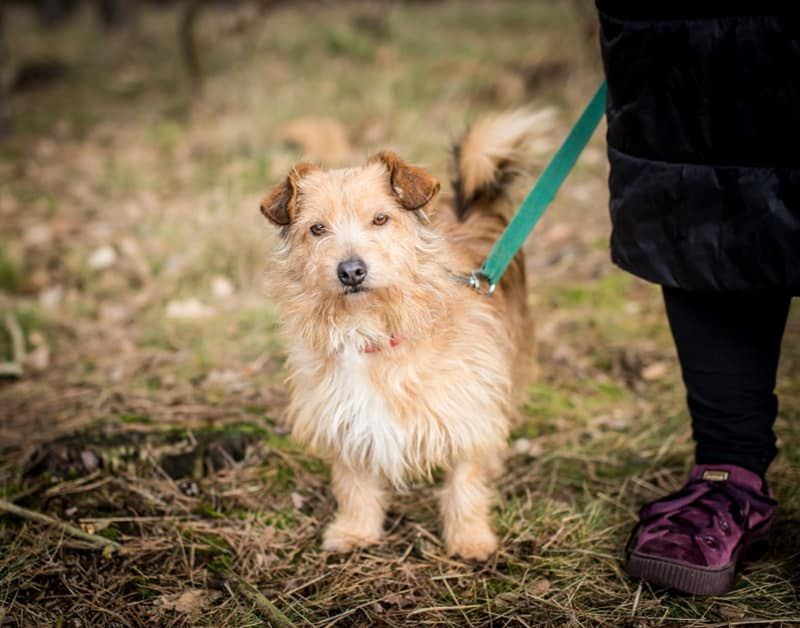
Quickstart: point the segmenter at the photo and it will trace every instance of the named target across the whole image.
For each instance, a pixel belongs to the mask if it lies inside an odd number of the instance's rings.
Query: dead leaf
[[[310,116],[288,121],[278,132],[278,137],[280,141],[297,147],[303,152],[305,157],[331,164],[337,164],[347,160],[351,152],[351,146],[344,126],[338,121],[332,118]]]
[[[485,88],[481,94],[484,99],[500,107],[504,108],[516,105],[524,100],[526,95],[526,87],[524,78],[518,72],[508,71],[501,71],[495,76],[490,85]]]
[[[632,301],[628,301],[623,306],[623,311],[627,314],[633,316],[638,315],[641,311],[641,306],[637,303]]]
[[[190,589],[179,593],[159,596],[156,600],[156,604],[165,609],[192,615],[198,613],[208,606],[210,602],[220,595],[218,592],[204,589]]]
[[[25,362],[25,366],[36,372],[43,372],[50,366],[50,351],[48,345],[41,345],[26,355]]]
[[[655,362],[643,368],[641,372],[642,378],[647,381],[653,381],[661,379],[667,374],[669,367],[667,363],[662,361]]]
[[[587,146],[580,157],[584,164],[589,165],[598,165],[603,164],[607,161],[607,156],[605,151],[592,146]]]
[[[122,252],[131,262],[137,275],[143,279],[148,279],[150,275],[150,271],[145,260],[145,255],[138,242],[134,238],[126,237],[120,241],[119,245]]]
[[[265,526],[262,531],[260,537],[260,542],[264,543],[268,543],[272,541],[276,535],[277,531],[275,527],[271,526]]]
[[[117,303],[103,303],[99,309],[99,319],[105,323],[118,324],[124,321],[128,317],[129,313],[128,308],[121,304]]]
[[[357,131],[357,140],[358,144],[366,146],[375,146],[384,143],[389,135],[389,130],[385,123],[379,119],[372,119],[364,122]]]
[[[737,620],[743,620],[746,616],[746,610],[740,607],[731,605],[720,605],[718,610],[719,614],[725,618],[725,619],[734,621]]]
[[[614,431],[625,431],[629,426],[629,421],[623,412],[615,411],[610,415],[601,415],[592,420],[591,424],[602,429]]]
[[[173,300],[168,303],[166,309],[166,316],[173,319],[194,320],[208,318],[214,314],[214,309],[195,298],[187,298],[189,299]]]
[[[560,247],[566,244],[575,237],[576,233],[573,227],[565,223],[556,223],[541,235],[541,242],[547,246],[556,247]]]
[[[381,614],[384,612],[384,608],[377,602],[372,602],[370,605],[370,609],[373,613],[377,614]]]
[[[414,604],[415,600],[409,596],[394,592],[386,594],[380,601],[386,604],[403,608]]]
[[[38,224],[32,226],[25,231],[24,238],[26,243],[32,246],[40,246],[48,244],[52,238],[52,231],[49,225],[45,224]]]
[[[494,605],[498,608],[506,608],[518,605],[519,603],[519,595],[515,592],[504,592],[499,594],[495,597],[493,601]]]
[[[230,391],[242,390],[247,384],[239,372],[229,369],[215,369],[209,372],[203,383],[206,386],[226,389]]]
[[[551,583],[548,579],[544,578],[538,578],[527,588],[531,593],[536,596],[542,596],[548,592],[551,588]]]

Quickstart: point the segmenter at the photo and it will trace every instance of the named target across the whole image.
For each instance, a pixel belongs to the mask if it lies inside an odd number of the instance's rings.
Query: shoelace
[[[730,482],[715,482],[696,478],[687,483],[681,490],[643,506],[639,515],[639,521],[631,533],[626,546],[626,555],[630,554],[632,546],[642,528],[652,526],[662,519],[664,523],[652,530],[654,532],[666,529],[690,537],[696,545],[699,536],[711,549],[718,549],[718,539],[705,531],[712,529],[716,521],[727,537],[729,525],[727,521],[719,515],[720,497],[724,502],[725,508],[733,520],[742,527],[742,540],[750,530],[750,515],[755,512],[767,517],[769,510],[776,506],[777,502],[767,495]],[[688,516],[692,511],[701,512],[707,517],[707,524],[701,527],[695,519]]]

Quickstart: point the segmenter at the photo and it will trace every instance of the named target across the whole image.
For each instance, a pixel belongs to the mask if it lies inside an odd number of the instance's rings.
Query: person
[[[607,110],[612,259],[621,268],[662,286],[666,312],[681,366],[696,447],[696,463],[683,490],[645,505],[629,542],[627,565],[630,574],[651,584],[697,594],[721,594],[732,588],[737,565],[763,548],[777,506],[764,475],[777,452],[773,425],[778,409],[775,387],[780,348],[792,296],[800,294],[800,21],[790,3],[773,1],[596,0],[600,23],[600,44],[608,87]]]

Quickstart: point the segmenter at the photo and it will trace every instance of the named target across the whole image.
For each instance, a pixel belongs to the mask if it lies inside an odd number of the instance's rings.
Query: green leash
[[[494,245],[480,270],[473,272],[469,284],[480,291],[482,280],[487,283],[487,295],[491,295],[508,266],[544,213],[578,159],[604,114],[607,88],[605,80],[599,87],[587,106],[556,153],[544,170],[503,233]]]

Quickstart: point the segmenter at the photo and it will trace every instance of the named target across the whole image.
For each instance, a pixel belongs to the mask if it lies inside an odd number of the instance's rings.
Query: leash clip
[[[469,285],[478,292],[483,292],[482,284],[484,280],[487,286],[484,294],[488,297],[492,296],[496,288],[496,284],[492,283],[487,275],[482,270],[474,270],[469,277]]]

